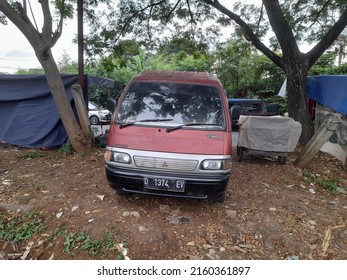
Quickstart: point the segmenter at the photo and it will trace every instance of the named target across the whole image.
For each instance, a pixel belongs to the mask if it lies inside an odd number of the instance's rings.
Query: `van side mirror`
[[[112,113],[113,113],[117,104],[117,101],[116,100],[112,98],[108,98],[107,101],[107,109]]]

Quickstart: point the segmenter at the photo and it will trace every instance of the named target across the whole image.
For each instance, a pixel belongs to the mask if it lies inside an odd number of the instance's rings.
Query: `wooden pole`
[[[75,83],[72,87],[72,93],[76,107],[81,127],[83,132],[86,136],[90,136],[91,134],[91,130],[88,119],[88,114],[84,100],[82,91],[80,85],[76,84]]]
[[[84,49],[83,40],[83,0],[79,0],[77,1],[78,23],[78,81],[83,93],[84,93],[84,87],[85,89],[84,80],[84,58],[83,49]]]
[[[298,156],[294,163],[298,168],[305,168],[308,164],[314,157],[322,147],[330,138],[334,133],[342,124],[341,114],[335,113],[327,116],[327,117],[321,125],[315,134],[308,143],[305,148],[302,154]]]

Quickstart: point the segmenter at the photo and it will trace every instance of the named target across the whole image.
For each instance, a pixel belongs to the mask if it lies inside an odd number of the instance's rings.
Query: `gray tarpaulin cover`
[[[302,127],[300,123],[289,117],[275,116],[245,116],[241,115],[239,120],[240,126],[238,140],[238,146],[251,149],[270,152],[293,152],[297,144],[302,131]]]

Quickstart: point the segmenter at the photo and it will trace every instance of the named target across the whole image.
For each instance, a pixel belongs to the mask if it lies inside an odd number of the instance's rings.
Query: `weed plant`
[[[29,151],[22,154],[16,156],[17,158],[22,159],[28,159],[41,158],[46,156],[46,154],[42,152],[34,150],[35,151]]]
[[[8,220],[1,218],[0,225],[0,240],[10,242],[13,244],[18,244],[31,238],[36,234],[42,232],[45,228],[44,224],[35,212],[24,215],[18,215]]]
[[[339,178],[333,179],[324,179],[316,178],[316,176],[314,176],[310,170],[306,169],[304,169],[302,173],[304,178],[304,182],[308,184],[311,184],[318,185],[318,186],[327,190],[333,194],[338,194],[339,192],[340,182]]]
[[[75,151],[74,150],[71,144],[69,143],[65,143],[59,148],[59,152],[60,152],[66,155],[71,154]]]

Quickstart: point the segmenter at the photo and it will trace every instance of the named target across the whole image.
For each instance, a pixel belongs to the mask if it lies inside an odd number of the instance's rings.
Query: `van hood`
[[[165,127],[150,127],[132,126],[121,128],[117,125],[112,125],[108,137],[107,146],[129,149],[151,151],[179,153],[202,154],[218,155],[231,153],[231,134],[224,131],[198,130],[196,129],[179,129],[169,132],[167,132]]]

